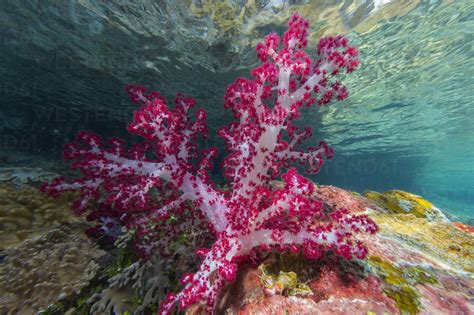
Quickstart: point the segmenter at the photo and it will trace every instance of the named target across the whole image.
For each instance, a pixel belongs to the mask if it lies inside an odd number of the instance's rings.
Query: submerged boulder
[[[418,218],[413,215],[393,215],[382,214],[371,216],[380,228],[380,232],[377,237],[386,240],[392,240],[416,250],[435,261],[444,269],[450,269],[460,273],[465,272],[474,272],[474,237],[472,233],[467,233],[457,228],[449,222],[431,222],[423,218]]]
[[[474,314],[474,238],[473,227],[463,224],[449,222],[442,212],[422,197],[398,190],[383,193],[367,192],[362,195],[332,186],[318,186],[315,197],[323,201],[328,207],[346,208],[356,212],[365,212],[379,224],[380,231],[374,236],[364,237],[363,241],[369,248],[368,260],[349,262],[330,254],[317,261],[310,261],[301,256],[293,254],[271,255],[259,266],[248,266],[240,271],[236,281],[222,292],[218,305],[218,313],[227,314],[435,314]],[[194,307],[187,314],[201,314],[202,309]]]
[[[412,214],[419,218],[424,218],[430,221],[438,220],[447,221],[446,216],[437,208],[431,203],[420,196],[407,192],[399,190],[390,190],[383,193],[379,193],[374,191],[367,191],[362,195],[390,213],[401,214]]]
[[[332,186],[317,186],[314,196],[330,209],[344,208],[353,212],[368,214],[381,229],[376,235],[360,237],[370,252],[366,260],[349,262],[331,253],[318,260],[309,260],[298,254],[269,254],[260,265],[247,265],[240,268],[236,281],[221,291],[216,310],[218,314],[400,314],[474,314],[474,227],[458,222],[450,222],[439,209],[421,197],[401,191],[392,191],[383,193],[367,192],[363,195]],[[4,252],[6,258],[0,266],[0,313],[32,314],[62,300],[75,301],[96,276],[105,252],[99,249],[82,232],[86,226],[67,217],[60,220],[53,216],[51,224],[36,226],[38,222],[49,222],[48,220],[30,219],[34,224],[22,226],[30,236],[19,245],[12,241]],[[129,312],[139,314],[155,308],[161,292],[179,284],[170,281],[186,270],[177,267],[177,261],[167,272],[157,269],[160,261],[151,263],[149,268],[137,268],[138,273],[128,268],[115,270],[111,279],[134,285],[123,286],[102,282],[99,286],[106,289],[89,299],[82,297],[91,313],[100,314],[125,302]],[[27,210],[39,208],[30,205],[32,198],[20,198],[20,191],[2,187],[12,204],[21,204],[22,210],[14,213],[42,218],[60,212],[55,210]],[[188,310],[186,314],[203,314],[204,307],[197,305]],[[64,208],[70,200],[57,200],[58,205],[48,205],[48,209]],[[6,212],[10,207],[5,206],[3,218],[11,217],[12,212]],[[134,288],[137,283],[142,290],[121,290]],[[186,255],[181,255],[185,261],[189,261]]]

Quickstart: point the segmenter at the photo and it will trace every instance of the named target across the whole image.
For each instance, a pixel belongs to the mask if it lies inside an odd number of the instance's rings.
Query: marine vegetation
[[[226,143],[227,155],[220,168],[228,181],[229,190],[219,189],[210,179],[209,174],[217,148],[199,149],[198,137],[207,135],[206,112],[202,109],[196,109],[193,120],[189,112],[197,104],[193,98],[177,93],[172,109],[161,94],[136,85],[125,87],[132,102],[140,105],[128,127],[129,132],[143,140],[128,147],[124,140],[113,138],[104,142],[99,135],[88,132],[80,132],[76,141],[65,146],[65,157],[73,162],[72,167],[82,172],[82,177],[73,181],[58,177],[42,189],[54,197],[68,191],[79,191],[80,197],[73,206],[77,215],[87,213],[89,219],[99,222],[95,232],[115,238],[124,231],[134,231],[134,245],[144,260],[156,253],[167,254],[173,235],[200,235],[211,239],[210,246],[196,248],[195,255],[202,259],[196,272],[185,274],[181,279],[181,291],[167,296],[160,306],[160,314],[169,314],[177,307],[181,310],[202,302],[210,314],[214,311],[217,298],[222,288],[236,279],[239,266],[248,261],[258,261],[260,253],[272,250],[280,252],[301,252],[311,259],[318,259],[328,250],[346,259],[365,259],[367,248],[353,237],[358,233],[374,233],[379,229],[367,215],[354,214],[347,209],[330,210],[314,197],[315,185],[289,164],[298,161],[310,173],[317,173],[325,160],[333,157],[333,150],[322,140],[318,146],[304,149],[299,145],[312,134],[311,128],[297,126],[294,122],[300,115],[300,108],[326,105],[334,99],[343,100],[349,95],[346,87],[336,79],[340,72],[352,72],[359,64],[358,51],[342,36],[321,38],[314,59],[306,51],[309,22],[296,13],[289,21],[287,31],[281,36],[271,32],[256,48],[260,64],[251,71],[251,78],[238,77],[225,91],[225,108],[232,110],[235,120],[219,130],[218,134]],[[284,184],[279,188],[271,187],[270,181],[281,177]]]

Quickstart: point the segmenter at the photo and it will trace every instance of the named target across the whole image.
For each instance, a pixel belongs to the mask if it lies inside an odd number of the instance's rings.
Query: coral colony
[[[157,92],[148,93],[142,86],[129,85],[126,89],[133,103],[141,104],[128,128],[129,132],[142,137],[143,141],[128,148],[123,140],[114,138],[104,143],[98,135],[87,132],[79,133],[76,142],[65,145],[65,158],[75,161],[72,168],[81,170],[83,177],[72,182],[60,177],[42,188],[53,196],[70,190],[80,192],[80,199],[73,205],[77,215],[86,212],[100,224],[95,230],[113,237],[120,233],[117,224],[123,229],[135,231],[135,246],[145,259],[165,247],[171,236],[196,229],[207,230],[214,240],[208,248],[197,248],[195,253],[202,259],[197,272],[184,275],[181,280],[182,290],[175,294],[169,294],[161,306],[159,314],[170,314],[176,306],[182,310],[202,301],[206,304],[208,312],[212,313],[220,290],[228,283],[235,280],[239,264],[258,258],[259,253],[272,250],[304,253],[309,259],[317,259],[328,250],[347,259],[363,259],[368,251],[361,242],[354,239],[354,234],[361,232],[375,233],[378,227],[367,216],[351,214],[347,209],[327,210],[315,196],[315,185],[288,165],[292,161],[307,166],[307,172],[316,174],[325,160],[333,157],[333,150],[322,141],[319,146],[304,150],[298,148],[302,141],[311,136],[311,129],[298,127],[292,123],[299,115],[300,108],[315,105],[324,106],[334,99],[342,100],[349,96],[345,86],[333,78],[341,71],[352,72],[359,65],[358,50],[348,45],[348,39],[341,36],[323,38],[318,42],[316,60],[302,50],[307,46],[308,22],[296,13],[288,23],[288,30],[281,36],[271,32],[256,48],[261,64],[251,71],[252,78],[237,78],[225,91],[225,107],[232,109],[235,120],[218,131],[219,136],[225,140],[227,153],[221,168],[229,184],[230,190],[219,189],[210,181],[208,173],[217,152],[216,148],[200,150],[195,143],[199,135],[205,136],[207,131],[205,110],[197,109],[192,120],[188,115],[188,110],[196,105],[194,100],[179,93],[175,99],[173,109],[169,107],[163,97]],[[270,185],[270,181],[278,177],[282,168],[287,170],[281,177],[284,184],[279,188]],[[97,205],[91,209],[86,208],[92,202]]]

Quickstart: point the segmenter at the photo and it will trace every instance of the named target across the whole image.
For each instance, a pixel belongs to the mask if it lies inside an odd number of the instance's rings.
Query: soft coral
[[[197,225],[212,232],[216,240],[211,247],[198,249],[196,254],[203,258],[197,273],[185,275],[181,280],[182,292],[170,295],[162,304],[160,312],[167,315],[176,303],[182,309],[202,301],[206,302],[209,313],[213,311],[218,293],[226,283],[235,279],[239,264],[258,250],[303,251],[309,258],[318,258],[328,249],[346,258],[364,258],[367,250],[361,243],[353,240],[353,234],[360,232],[376,233],[376,224],[366,216],[351,214],[346,210],[340,209],[329,214],[322,210],[322,205],[314,197],[314,185],[292,168],[282,175],[284,186],[280,189],[271,187],[270,180],[276,178],[282,168],[292,162],[299,162],[308,166],[308,172],[317,172],[325,159],[333,157],[333,151],[322,141],[319,146],[304,151],[297,146],[312,134],[309,127],[301,129],[292,124],[302,106],[325,105],[335,98],[341,100],[347,97],[347,89],[332,77],[342,70],[352,72],[359,63],[357,50],[349,46],[346,38],[341,36],[322,38],[317,49],[318,60],[314,60],[302,50],[307,44],[308,22],[296,13],[288,23],[288,29],[281,38],[275,33],[268,35],[263,42],[257,45],[257,52],[262,64],[251,71],[252,79],[238,78],[226,89],[224,107],[232,109],[236,120],[217,132],[225,141],[229,153],[223,163],[223,172],[230,184],[231,192],[226,194],[212,185],[207,173],[217,149],[199,150],[195,144],[197,136],[207,132],[205,110],[197,110],[193,122],[188,117],[188,110],[195,105],[195,101],[181,94],[177,95],[173,110],[168,107],[164,98],[157,92],[148,93],[144,88],[132,85],[126,87],[132,101],[141,105],[127,129],[145,140],[126,150],[124,141],[113,139],[104,144],[99,136],[89,133],[80,133],[77,142],[66,146],[66,158],[75,160],[74,167],[82,171],[84,177],[68,183],[62,177],[43,188],[54,195],[67,190],[80,190],[81,197],[75,207],[78,213],[84,212],[89,201],[96,200],[127,216],[126,228],[139,230],[139,236],[149,241],[143,248],[149,253],[155,250],[160,243],[149,223],[158,222],[169,228],[165,235],[171,235]],[[194,205],[185,211],[193,211],[195,215],[187,216],[189,221],[171,224],[171,216],[180,217],[189,201]],[[270,107],[266,102],[274,102]]]

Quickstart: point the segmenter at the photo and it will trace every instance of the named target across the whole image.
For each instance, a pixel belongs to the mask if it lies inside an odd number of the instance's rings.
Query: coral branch
[[[132,85],[125,87],[132,102],[140,105],[127,129],[144,140],[127,149],[126,142],[114,138],[105,143],[95,134],[84,132],[79,134],[77,141],[65,146],[65,158],[75,161],[72,166],[83,174],[82,178],[71,181],[60,178],[44,186],[43,190],[55,196],[67,190],[80,191],[81,196],[75,206],[78,215],[89,211],[88,218],[102,225],[93,231],[115,237],[123,230],[134,232],[136,247],[145,259],[156,253],[169,254],[167,245],[174,236],[196,229],[214,240],[212,246],[197,249],[196,255],[203,259],[196,273],[184,275],[180,282],[183,288],[179,293],[169,295],[161,305],[160,314],[170,314],[177,305],[181,310],[197,303],[206,303],[209,314],[213,312],[220,289],[235,279],[239,265],[258,251],[274,249],[280,251],[302,252],[312,259],[316,259],[329,250],[347,259],[364,259],[368,250],[354,238],[356,233],[377,233],[377,225],[366,216],[352,214],[346,209],[327,209],[316,197],[313,183],[299,174],[295,168],[288,168],[293,161],[307,166],[307,172],[317,173],[325,160],[332,158],[334,151],[323,141],[316,147],[304,150],[298,146],[312,135],[311,127],[301,128],[293,124],[303,106],[324,105],[335,99],[342,100],[348,96],[347,89],[333,77],[343,70],[350,74],[358,65],[358,51],[342,36],[322,38],[318,43],[316,60],[301,49],[307,47],[309,22],[295,13],[288,24],[288,29],[281,37],[272,32],[255,48],[262,64],[251,71],[251,78],[238,78],[226,89],[224,99],[226,108],[231,109],[236,120],[218,131],[218,135],[225,140],[227,153],[221,168],[230,186],[230,192],[220,191],[211,182],[208,174],[218,150],[214,148],[200,150],[196,144],[198,136],[207,136],[206,113],[201,109],[196,110],[192,120],[190,112],[197,102],[178,92],[172,108],[168,107],[165,99],[157,92],[148,93],[143,87]],[[284,168],[288,169],[281,177],[284,183],[282,188],[274,188],[269,181],[276,178]],[[97,202],[101,207],[87,207]]]

